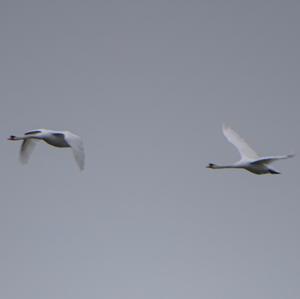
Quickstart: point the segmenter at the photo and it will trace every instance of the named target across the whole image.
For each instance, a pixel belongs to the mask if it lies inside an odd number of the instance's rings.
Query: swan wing
[[[240,154],[242,159],[251,160],[257,160],[259,157],[257,153],[238,135],[235,131],[228,126],[224,125],[223,126],[223,133],[227,140],[237,148]]]
[[[32,152],[33,152],[34,149],[36,144],[36,141],[32,139],[26,139],[24,140],[23,141],[20,150],[20,159],[21,163],[26,164],[28,162]]]
[[[267,165],[275,161],[279,160],[286,159],[294,157],[294,154],[290,154],[286,155],[276,156],[263,157],[252,162],[251,164],[263,164]]]
[[[83,144],[82,139],[78,136],[74,134],[69,132],[65,132],[65,139],[72,149],[74,157],[81,171],[82,170],[84,169],[84,163],[85,157]]]

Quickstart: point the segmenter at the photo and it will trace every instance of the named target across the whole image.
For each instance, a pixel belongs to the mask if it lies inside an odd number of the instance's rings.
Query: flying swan
[[[20,160],[23,164],[27,163],[37,141],[39,140],[43,140],[47,143],[53,146],[62,148],[67,147],[71,147],[72,151],[73,151],[74,157],[81,171],[84,169],[84,152],[83,143],[80,137],[68,131],[58,131],[43,129],[36,129],[38,130],[27,131],[23,136],[19,137],[12,135],[7,139],[10,140],[15,141],[19,140],[23,140],[20,151]]]
[[[259,157],[257,153],[232,129],[229,126],[223,125],[223,133],[229,142],[235,146],[238,150],[242,159],[231,165],[218,165],[211,163],[206,168],[215,169],[233,168],[238,169],[244,169],[255,174],[279,174],[281,173],[269,167],[269,164],[277,160],[285,159],[293,157],[295,155],[291,154],[278,156],[273,156]]]

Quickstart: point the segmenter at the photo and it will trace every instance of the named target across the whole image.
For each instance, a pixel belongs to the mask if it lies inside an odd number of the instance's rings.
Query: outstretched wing
[[[84,163],[85,157],[83,143],[80,137],[74,134],[69,132],[65,132],[65,137],[66,141],[70,146],[72,149],[74,156],[75,159],[81,171],[82,170],[84,169]]]
[[[267,165],[275,161],[279,160],[286,159],[294,157],[294,154],[287,154],[289,155],[275,156],[264,157],[257,159],[258,160],[252,162],[251,164],[263,164]]]
[[[228,126],[224,125],[223,126],[223,133],[227,140],[237,148],[240,154],[242,159],[252,160],[257,159],[259,159],[259,157],[257,153],[238,135],[235,131]]]
[[[20,159],[21,163],[26,164],[29,160],[30,156],[33,151],[36,144],[36,141],[35,141],[31,139],[26,139],[24,140],[23,140],[20,151]]]

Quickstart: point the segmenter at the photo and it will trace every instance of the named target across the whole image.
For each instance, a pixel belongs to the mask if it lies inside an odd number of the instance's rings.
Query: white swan
[[[277,160],[290,158],[294,156],[293,154],[277,156],[273,156],[259,157],[257,153],[233,130],[229,127],[223,124],[223,133],[229,142],[233,144],[238,150],[242,158],[237,162],[231,165],[226,165],[222,166],[211,163],[206,168],[217,169],[231,168],[244,169],[255,174],[280,174],[277,170],[271,169],[268,165],[273,162]]]
[[[84,152],[83,143],[80,137],[68,131],[58,131],[43,129],[36,129],[38,130],[27,131],[23,136],[19,137],[12,135],[7,140],[17,141],[15,140],[23,140],[20,151],[20,161],[23,163],[27,163],[36,143],[35,141],[42,140],[51,145],[57,147],[71,147],[76,161],[81,171],[84,169]]]

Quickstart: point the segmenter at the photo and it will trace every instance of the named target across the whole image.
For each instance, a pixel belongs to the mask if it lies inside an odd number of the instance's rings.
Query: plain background
[[[238,159],[238,153],[225,139],[220,130],[223,122],[232,126],[261,154],[300,153],[299,128],[299,54],[300,50],[299,27],[300,1],[191,1],[142,0],[88,1],[2,0],[0,4],[1,54],[0,58],[1,142],[0,260],[1,264],[0,297],[7,299],[77,299],[81,298],[176,299],[182,298],[231,299],[294,299],[300,296],[299,228],[300,220],[298,157],[273,164],[283,175],[258,176],[242,171],[212,171],[204,168],[209,162],[230,163]],[[7,142],[7,136],[38,128],[67,129],[83,137],[86,153],[86,170],[79,172],[69,149],[54,149],[43,142],[38,145],[28,165],[22,167],[18,160],[19,143]]]

